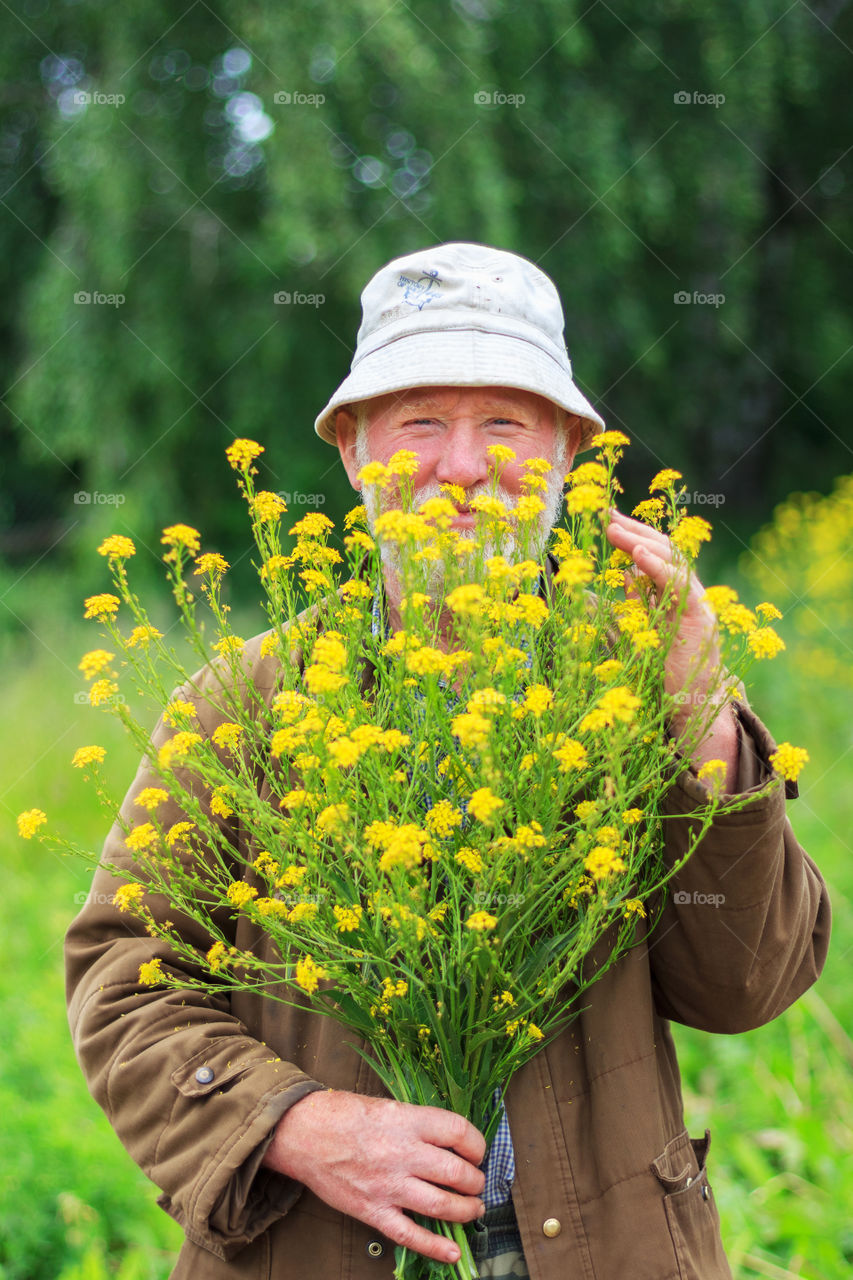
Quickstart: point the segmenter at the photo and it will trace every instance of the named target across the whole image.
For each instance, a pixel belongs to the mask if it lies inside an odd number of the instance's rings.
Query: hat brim
[[[582,420],[582,435],[579,450],[587,449],[606,424],[577,387],[566,369],[538,346],[519,337],[475,329],[456,328],[404,336],[382,346],[360,359],[315,420],[315,431],[325,442],[336,444],[334,413],[344,406],[393,392],[421,386],[503,386],[528,391],[546,398]]]

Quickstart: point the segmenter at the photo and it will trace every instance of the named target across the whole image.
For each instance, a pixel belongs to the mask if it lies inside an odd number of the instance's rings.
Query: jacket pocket
[[[706,1130],[703,1139],[691,1139],[685,1130],[669,1143],[662,1154],[653,1161],[651,1167],[664,1191],[664,1207],[675,1254],[680,1280],[732,1280],[731,1272],[722,1247],[719,1217],[706,1169],[707,1154],[710,1146],[710,1131]]]

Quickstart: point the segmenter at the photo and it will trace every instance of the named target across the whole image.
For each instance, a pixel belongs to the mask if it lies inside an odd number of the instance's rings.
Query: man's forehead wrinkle
[[[453,412],[459,407],[463,399],[461,394],[456,398],[439,397],[426,393],[422,395],[408,395],[401,393],[395,396],[391,409],[403,412],[428,410],[438,414]],[[489,412],[502,411],[514,415],[522,414],[529,415],[538,413],[540,406],[536,403],[531,404],[507,394],[495,395],[484,394],[482,398],[478,397],[474,404],[477,410]]]

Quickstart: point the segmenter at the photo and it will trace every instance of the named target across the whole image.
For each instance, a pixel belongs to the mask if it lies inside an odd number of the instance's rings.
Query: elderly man
[[[472,1223],[481,1276],[530,1276],[537,1280],[649,1280],[729,1277],[705,1160],[709,1139],[687,1136],[669,1019],[720,1033],[746,1030],[777,1016],[818,978],[828,942],[829,912],[821,877],[790,831],[781,786],[770,786],[772,739],[746,705],[722,708],[674,788],[664,856],[674,861],[687,845],[688,813],[704,793],[695,768],[710,757],[727,761],[727,790],[755,792],[748,809],[718,818],[682,872],[656,929],[600,980],[575,1022],[516,1075],[491,1150],[470,1121],[450,1111],[391,1102],[332,1021],[244,993],[229,1000],[138,987],[138,963],[150,955],[150,940],[109,904],[109,873],[102,871],[68,938],[70,1014],[78,1055],[95,1094],[133,1156],[164,1192],[160,1202],[184,1227],[187,1239],[173,1276],[204,1280],[231,1277],[390,1277],[394,1242],[446,1263],[459,1257],[456,1244],[416,1223],[410,1213]],[[316,421],[318,434],[337,447],[354,488],[362,464],[406,448],[417,453],[416,502],[452,484],[465,492],[453,526],[462,533],[473,528],[472,501],[488,488],[489,444],[507,443],[517,455],[500,477],[506,503],[518,499],[523,460],[546,455],[554,464],[541,532],[541,552],[559,509],[563,473],[604,424],[572,380],[558,295],[551,281],[525,258],[479,245],[448,243],[411,254],[384,266],[363,291],[363,319],[351,372]],[[716,659],[713,621],[693,576],[675,584],[687,599],[666,669],[669,687],[702,699]],[[661,592],[676,572],[666,537],[614,511],[607,536]],[[400,567],[389,550],[383,563],[384,597],[373,602],[380,626],[400,627]],[[275,659],[260,656],[259,638],[246,644],[244,659],[258,689],[275,689]],[[694,894],[715,892],[723,883],[726,901],[714,911],[693,906]],[[106,843],[109,861],[128,860],[116,827]],[[217,713],[201,698],[200,730],[212,734]],[[143,764],[125,803],[155,779]],[[235,945],[251,945],[244,922],[236,922]],[[443,616],[445,646],[454,644],[450,619]],[[430,586],[437,601],[442,587],[440,565]]]

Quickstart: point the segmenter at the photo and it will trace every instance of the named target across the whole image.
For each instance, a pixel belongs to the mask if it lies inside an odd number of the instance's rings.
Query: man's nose
[[[435,469],[436,479],[441,483],[452,483],[467,489],[488,480],[489,470],[489,459],[486,453],[486,442],[481,437],[474,423],[456,423],[447,427],[443,437],[440,456]]]

